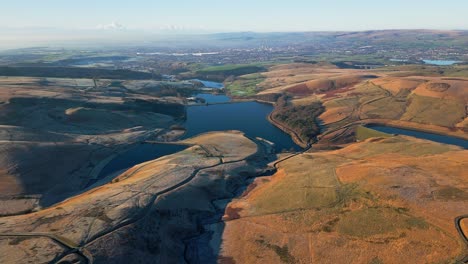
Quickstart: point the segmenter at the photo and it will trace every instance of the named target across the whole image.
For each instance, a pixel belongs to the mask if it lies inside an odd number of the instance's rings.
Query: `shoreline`
[[[331,130],[326,131],[319,135],[319,140],[325,138],[329,135],[336,132],[353,127],[358,126],[373,126],[371,125],[391,127],[399,129],[411,130],[411,131],[428,133],[442,136],[451,137],[463,140],[468,140],[468,134],[460,129],[452,130],[451,128],[434,125],[417,123],[408,121],[385,119],[365,119],[361,120],[355,121]]]
[[[468,140],[468,134],[464,133],[462,129],[458,128],[451,128],[428,124],[416,123],[408,121],[379,119],[365,119],[349,123],[339,128],[328,131],[324,131],[316,136],[318,141],[331,133],[344,129],[359,125],[367,126],[376,125],[386,126],[390,127],[434,134],[443,136],[452,137],[464,140]],[[255,102],[265,104],[273,105],[273,111],[266,117],[269,122],[282,131],[290,136],[294,143],[304,149],[308,148],[312,143],[305,142],[297,133],[294,129],[289,128],[273,118],[276,111],[276,103],[252,98],[240,98],[230,97],[232,101],[226,102],[216,103],[196,104],[191,106],[207,105],[230,104],[249,102]]]
[[[451,131],[450,128],[441,127],[437,127],[431,128],[425,126],[435,126],[433,125],[429,125],[416,123],[412,122],[396,120],[390,120],[386,122],[384,121],[379,122],[377,119],[376,121],[366,122],[365,123],[366,126],[373,126],[377,125],[409,130],[417,132],[423,132],[438,135],[452,137],[464,140],[468,140],[468,134],[462,134],[457,132],[462,130],[455,131]],[[398,124],[403,122],[408,124]],[[448,131],[442,131],[446,129]]]
[[[272,124],[281,130],[285,133],[289,134],[294,142],[295,143],[299,146],[304,149],[309,148],[307,147],[311,144],[303,141],[297,133],[297,132],[292,129],[285,126],[273,118],[273,114],[275,113],[276,109],[275,107],[272,112],[267,116],[267,120]]]

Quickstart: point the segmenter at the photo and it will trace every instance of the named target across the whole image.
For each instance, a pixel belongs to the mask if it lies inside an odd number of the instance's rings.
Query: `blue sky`
[[[80,0],[76,1],[64,0],[0,0],[0,28],[33,27],[46,27],[70,29],[93,29],[97,27],[124,27],[128,29],[142,29],[151,30],[168,27],[183,28],[192,30],[203,29],[210,31],[286,31],[341,30],[393,29],[421,28],[436,29],[468,29],[468,0],[311,0],[229,0],[199,0],[195,1],[183,0],[154,1],[144,0],[121,1],[117,0]]]

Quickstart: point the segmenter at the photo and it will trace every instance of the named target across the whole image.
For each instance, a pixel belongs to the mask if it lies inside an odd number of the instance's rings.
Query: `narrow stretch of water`
[[[430,133],[411,130],[385,126],[374,125],[370,125],[369,128],[382,132],[390,134],[398,134],[410,136],[423,139],[430,140],[436,142],[460,146],[466,149],[468,148],[468,140],[466,140],[459,138],[449,136]]]
[[[223,89],[224,87],[223,83],[216,82],[203,80],[195,79],[194,80],[194,81],[198,81],[200,82],[207,88]]]
[[[458,63],[461,61],[445,60],[423,60],[424,63],[429,64],[441,66],[447,66],[452,65],[456,63]]]

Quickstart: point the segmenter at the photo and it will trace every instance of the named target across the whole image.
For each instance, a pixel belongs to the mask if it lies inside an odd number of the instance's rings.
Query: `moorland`
[[[199,49],[182,45],[171,48],[139,47],[120,48],[110,51],[90,50],[86,53],[72,49],[34,48],[1,52],[0,61],[0,263],[130,263],[288,263],[455,263],[468,261],[468,178],[466,174],[468,155],[466,147],[436,142],[423,138],[385,133],[375,129],[375,125],[421,131],[468,142],[468,70],[466,54],[467,34],[463,31],[371,31],[367,32],[257,34],[253,33],[219,34],[195,41]],[[263,105],[263,116],[243,112],[222,112],[221,118],[239,125],[228,130],[212,131],[203,116],[196,120],[189,120],[194,109],[211,112],[224,105],[242,106]],[[255,117],[274,124],[261,136],[245,128],[263,124]],[[198,97],[201,93],[228,96],[230,100],[215,103]],[[277,133],[292,138],[291,148],[278,148]],[[424,63],[423,59],[461,61],[452,65],[432,65]],[[197,121],[206,126],[201,134],[189,131]],[[221,83],[214,88],[204,85],[204,80]],[[306,44],[311,37],[317,41],[313,49]],[[172,146],[171,152],[157,152]]]

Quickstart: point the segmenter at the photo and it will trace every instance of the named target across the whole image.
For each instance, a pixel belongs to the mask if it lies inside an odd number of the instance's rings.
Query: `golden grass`
[[[281,249],[287,248],[289,255],[297,261],[307,263],[313,260],[322,263],[332,263],[338,259],[346,259],[346,263],[369,263],[377,259],[385,263],[412,261],[416,263],[439,262],[451,262],[461,254],[464,248],[453,225],[453,220],[468,203],[463,197],[468,193],[468,180],[464,175],[464,169],[468,164],[468,155],[460,148],[400,136],[387,138],[372,139],[333,151],[303,154],[280,163],[278,172],[271,179],[263,178],[256,181],[257,186],[246,196],[231,203],[229,207],[236,208],[241,218],[228,221],[223,234],[222,256],[232,257],[234,261],[255,263],[259,260],[251,256],[260,256],[262,261],[279,263],[280,257],[264,245],[276,245]],[[252,252],[261,252],[256,255]]]
[[[381,78],[374,80],[371,82],[389,91],[394,95],[398,94],[401,90],[412,90],[414,89],[423,82],[423,80],[403,78],[388,77],[382,78]]]
[[[454,127],[456,124],[461,122],[466,117],[465,104],[461,101],[457,100],[441,99],[413,94],[410,98],[410,103],[401,119],[402,120],[420,123],[431,124],[448,127]]]
[[[404,230],[407,229],[417,228],[422,229],[427,229],[428,225],[424,219],[413,217],[406,215],[402,209],[386,207],[378,207],[374,208],[367,208],[346,213],[341,217],[336,227],[339,233],[351,236],[362,238],[370,237],[372,236],[389,234],[397,237],[404,236]]]

